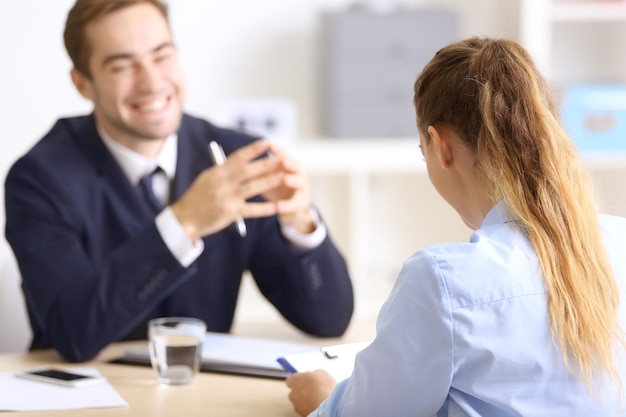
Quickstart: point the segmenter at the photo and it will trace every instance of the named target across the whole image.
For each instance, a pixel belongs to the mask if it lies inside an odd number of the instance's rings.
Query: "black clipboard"
[[[203,361],[200,366],[200,371],[203,372],[223,374],[254,377],[284,380],[290,373],[286,371],[275,369],[222,363],[207,361]],[[123,356],[109,361],[109,363],[116,364],[143,366],[151,366],[149,358],[143,358],[127,356]]]

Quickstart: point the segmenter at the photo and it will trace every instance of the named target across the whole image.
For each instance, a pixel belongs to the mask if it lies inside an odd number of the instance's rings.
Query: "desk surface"
[[[111,364],[107,360],[121,356],[123,347],[127,342],[112,345],[103,351],[95,361],[79,364],[65,364],[54,351],[43,351],[0,355],[0,371],[9,371],[46,365],[59,364],[70,367],[96,367],[116,389],[130,406],[123,408],[112,408],[10,413],[0,413],[0,415],[15,415],[20,417],[39,416],[61,416],[65,417],[82,416],[88,417],[107,416],[173,416],[226,416],[255,416],[292,417],[296,416],[287,397],[288,391],[284,381],[262,378],[206,373],[198,374],[192,384],[184,386],[161,386],[157,384],[154,373],[151,368],[138,366]],[[342,338],[332,339],[318,339],[307,337],[290,328],[260,325],[248,326],[240,326],[234,330],[236,334],[319,345],[323,345],[368,340],[374,338],[374,327],[372,323],[358,323],[352,325]]]

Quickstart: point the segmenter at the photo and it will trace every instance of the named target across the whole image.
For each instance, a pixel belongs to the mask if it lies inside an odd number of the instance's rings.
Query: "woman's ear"
[[[434,149],[437,155],[437,159],[443,168],[448,168],[452,165],[453,159],[453,154],[450,142],[450,139],[445,129],[437,128],[431,125],[427,129],[430,139],[433,143]]]

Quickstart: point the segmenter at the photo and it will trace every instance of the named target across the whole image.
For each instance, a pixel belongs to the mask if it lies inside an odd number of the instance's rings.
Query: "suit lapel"
[[[178,200],[191,185],[197,176],[211,165],[211,161],[208,149],[208,145],[211,139],[208,135],[204,134],[191,126],[190,121],[184,114],[178,134],[178,142],[176,172],[172,187],[172,202]]]
[[[93,115],[86,119],[84,124],[73,129],[77,147],[82,150],[88,161],[95,169],[99,184],[104,194],[104,203],[108,205],[107,211],[116,218],[110,220],[122,222],[123,227],[133,235],[144,227],[146,223],[155,217],[137,190],[130,182],[115,159],[110,153],[104,144],[97,131]]]

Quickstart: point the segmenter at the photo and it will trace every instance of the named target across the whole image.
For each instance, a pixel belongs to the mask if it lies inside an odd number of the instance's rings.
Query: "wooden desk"
[[[77,364],[66,364],[55,352],[50,350],[19,354],[0,354],[0,371],[10,371],[54,364],[70,367],[84,367],[97,368],[116,389],[130,406],[123,408],[88,409],[36,412],[0,413],[0,416],[34,417],[49,416],[69,417],[128,416],[154,417],[165,416],[177,417],[184,416],[246,417],[253,416],[292,417],[296,416],[287,397],[288,389],[283,381],[270,379],[207,373],[198,373],[192,384],[184,386],[164,386],[157,383],[155,375],[151,368],[138,366],[110,364],[108,360],[121,356],[123,347],[130,343],[117,343],[107,348],[92,362]],[[318,339],[307,337],[290,328],[280,328],[256,325],[239,327],[235,329],[236,334],[319,345],[323,345],[368,340],[374,337],[374,326],[370,323],[352,324],[345,337],[334,339]]]

